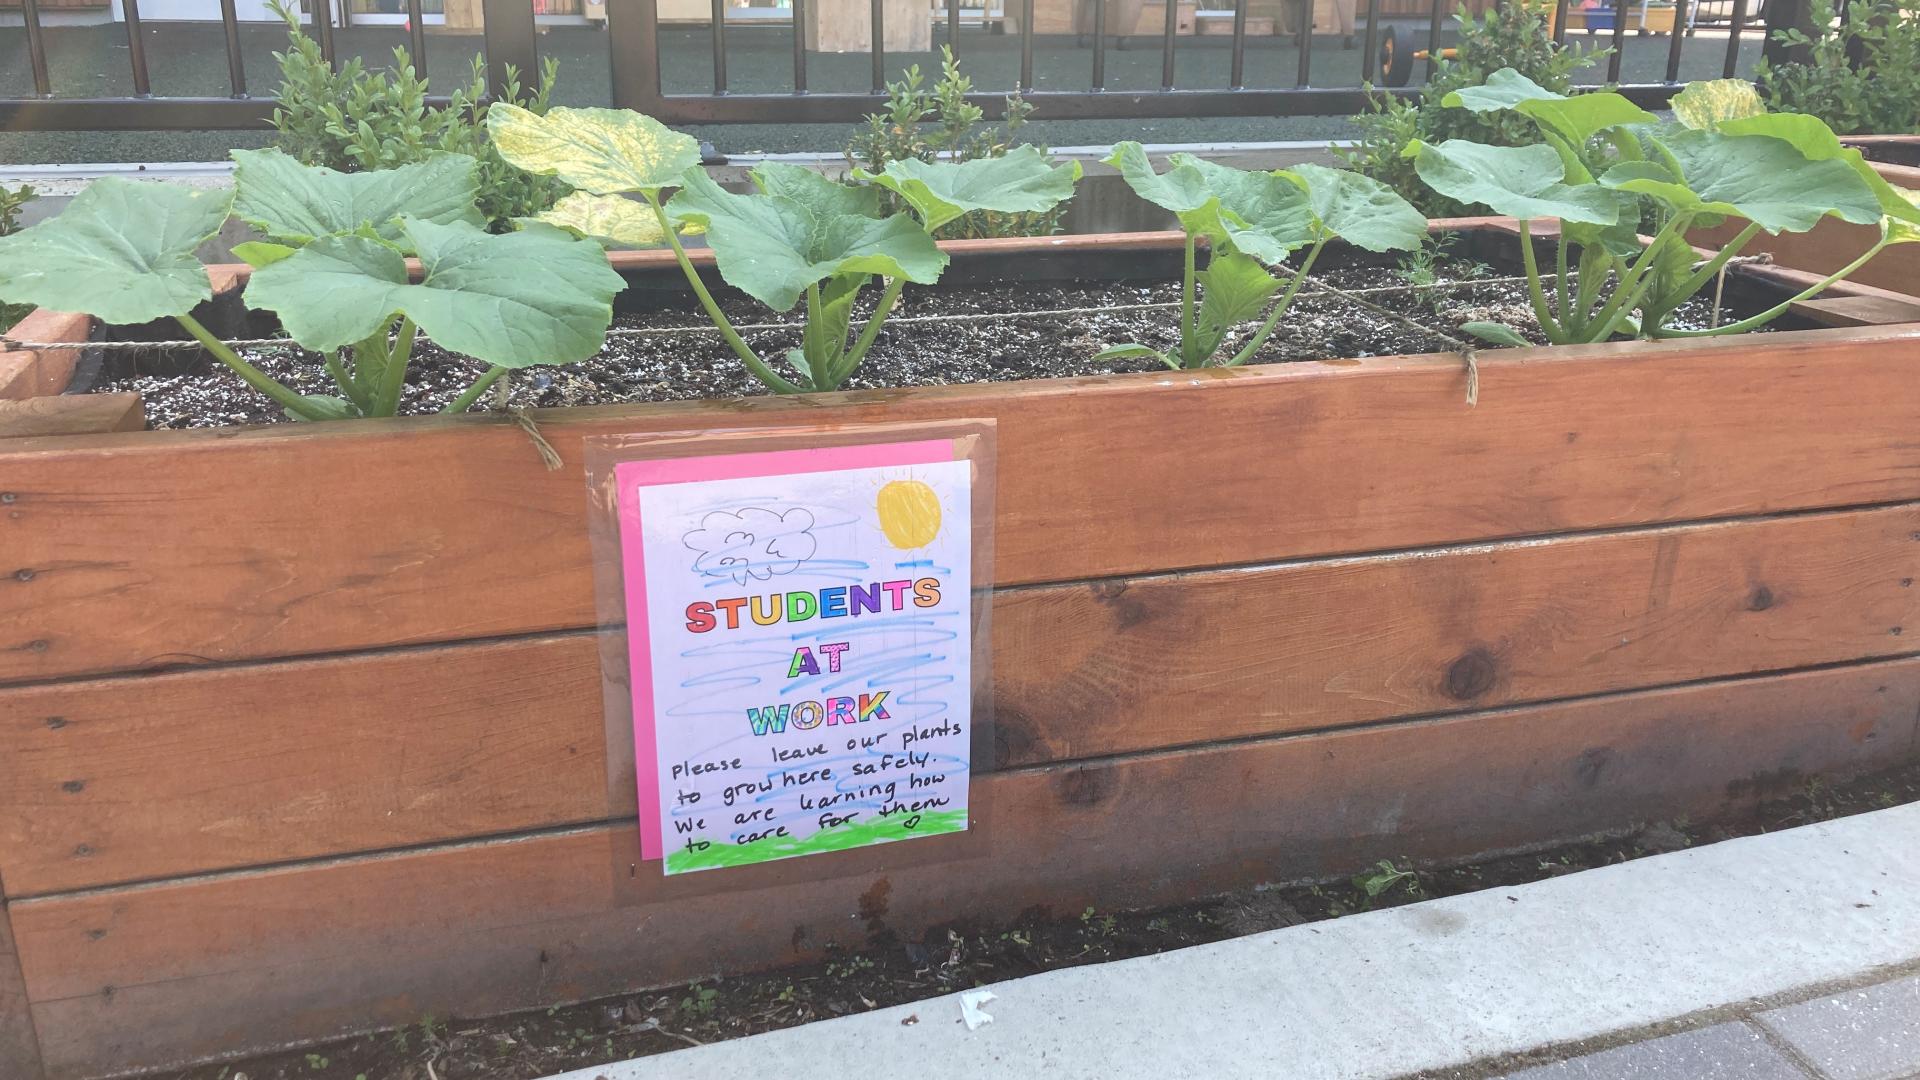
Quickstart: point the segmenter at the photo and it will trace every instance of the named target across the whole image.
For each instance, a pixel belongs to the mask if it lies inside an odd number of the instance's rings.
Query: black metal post
[[[712,64],[715,94],[727,93],[728,84],[725,31],[726,0],[712,0],[711,8],[712,28]],[[878,92],[879,87],[876,83],[875,91]]]
[[[426,71],[424,16],[422,0],[407,0],[408,10],[409,51],[412,62],[419,74],[424,75]]]
[[[24,0],[23,14],[36,95],[44,98],[52,96],[48,66],[40,20],[38,0]]]
[[[1162,90],[1169,90],[1173,89],[1175,78],[1175,38],[1177,30],[1178,6],[1177,0],[1162,0],[1165,11],[1163,22],[1162,59]]]
[[[507,96],[509,81],[509,66],[524,78],[537,78],[538,60],[533,5],[531,0],[482,0],[483,38],[486,58],[489,95],[497,100]]]
[[[1723,72],[1723,78],[1734,78],[1737,71],[1741,46],[1741,38],[1747,15],[1747,0],[1734,0]]]
[[[1614,23],[1611,42],[1611,53],[1608,60],[1608,72],[1607,79],[1609,83],[1618,82],[1622,67],[1624,40],[1630,0],[1615,0],[1614,9]]]
[[[136,94],[141,97],[148,97],[151,93],[150,80],[137,0],[122,0],[122,12],[125,23],[130,53],[130,61],[133,81]]]
[[[884,47],[884,0],[871,0],[870,9],[870,20],[871,90],[876,95],[884,92],[886,71]],[[724,0],[715,0],[716,7]]]
[[[1103,91],[1105,86],[1106,18],[1109,0],[1092,0],[1094,17],[1093,30],[1094,38],[1092,64],[1092,91]]]
[[[1244,65],[1247,30],[1248,0],[1235,0],[1229,87],[1236,90],[1244,88]]]
[[[232,97],[242,98],[247,96],[247,90],[235,0],[221,0],[221,9]],[[351,0],[343,0],[344,4]]]
[[[662,112],[664,98],[658,52],[657,0],[607,0],[611,94],[613,106],[653,114]]]
[[[329,0],[311,0],[311,17],[323,56],[330,66],[337,69],[338,65],[335,49],[331,10]]]
[[[1446,0],[1433,0],[1429,21],[1427,47],[1426,75],[1428,80],[1432,79],[1438,60],[1440,35],[1445,9],[1443,5]],[[1567,0],[1558,0],[1563,9]]]
[[[1307,87],[1310,81],[1312,33],[1313,29],[1313,0],[1297,0],[1300,22],[1297,34],[1298,57],[1296,87]]]
[[[806,30],[804,6],[805,0],[791,0],[793,25],[792,53],[794,93],[807,93],[806,55]]]

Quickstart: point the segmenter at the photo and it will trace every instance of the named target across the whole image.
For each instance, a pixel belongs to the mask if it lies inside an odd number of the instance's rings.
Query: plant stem
[[[691,287],[710,319],[749,371],[777,393],[785,394],[800,393],[802,388],[781,376],[757,356],[739,335],[719,308],[694,268],[654,192],[641,192],[655,213],[656,219]]]
[[[1520,245],[1525,272],[1528,280],[1529,298],[1538,323],[1544,334],[1555,344],[1567,344],[1568,340],[1566,332],[1554,318],[1546,299],[1540,277],[1532,242],[1530,219],[1520,218],[1518,222],[1520,233]]]
[[[1192,367],[1205,360],[1192,355],[1197,344],[1194,340],[1194,310],[1196,279],[1196,235],[1189,231],[1186,235],[1184,249],[1180,352],[1182,367]]]
[[[856,342],[834,374],[833,386],[828,389],[837,389],[855,370],[877,337],[879,330],[903,291],[905,278],[890,278],[874,311]]]
[[[1843,279],[1872,259],[1890,242],[1884,233],[1882,239],[1857,259],[1793,297],[1757,315],[1723,326],[1706,330],[1667,329],[1662,336],[1671,337],[1702,337],[1735,334],[1761,326],[1789,310],[1792,305],[1813,298],[1835,283]]]
[[[364,414],[370,411],[371,401],[357,382],[349,375],[340,359],[339,351],[335,350],[324,355],[326,370],[349,401]]]
[[[1292,300],[1305,281],[1315,261],[1332,234],[1323,234],[1315,243],[1285,291],[1249,342],[1223,366],[1238,366],[1251,359],[1265,342],[1277,324],[1278,320],[1288,309]]]
[[[441,410],[444,414],[464,414],[494,382],[507,372],[507,368],[495,365],[491,367],[457,397]]]
[[[1565,221],[1560,226],[1556,248],[1556,273],[1555,296],[1558,315],[1564,324],[1569,323],[1570,317],[1568,279],[1568,245]]]
[[[1639,287],[1657,261],[1660,248],[1677,233],[1683,234],[1691,215],[1675,214],[1669,219],[1621,277],[1613,295],[1588,324],[1601,326],[1600,333],[1586,333],[1582,342],[1589,343],[1608,340],[1620,320],[1619,316],[1629,313],[1644,299],[1647,290]]]
[[[266,395],[291,413],[308,420],[326,419],[324,414],[304,400],[301,395],[270,377],[243,359],[190,315],[177,315],[175,320],[210,352],[233,370],[250,386]]]
[[[388,348],[379,386],[374,401],[373,416],[386,417],[395,415],[404,389],[405,379],[417,328],[411,318],[403,315],[400,322],[395,343]]]

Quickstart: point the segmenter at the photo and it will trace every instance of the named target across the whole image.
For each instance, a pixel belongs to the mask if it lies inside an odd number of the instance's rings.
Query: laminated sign
[[[667,875],[722,868],[967,830],[973,714],[974,462],[964,456],[971,439],[935,438],[869,444],[620,461],[613,464],[643,858],[661,858]]]

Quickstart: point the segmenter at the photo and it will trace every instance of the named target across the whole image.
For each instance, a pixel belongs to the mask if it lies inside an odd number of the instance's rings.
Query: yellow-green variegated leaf
[[[616,195],[593,195],[583,192],[575,192],[563,198],[550,209],[535,216],[533,220],[564,229],[578,236],[629,247],[650,247],[664,244],[666,238],[651,207],[627,197]]]
[[[699,143],[691,136],[673,131],[649,117],[629,110],[555,107],[543,116],[504,101],[488,108],[488,130],[491,141],[504,159],[526,172],[556,176],[576,188],[598,195],[650,192],[679,184],[684,173],[700,163]]]
[[[1884,220],[1890,243],[1903,243],[1920,242],[1920,191],[1890,186],[1892,192],[1900,199],[1913,208],[1913,213],[1905,217],[1890,215]]]
[[[1753,83],[1741,78],[1693,82],[1672,98],[1670,103],[1676,119],[1690,129],[1709,129],[1723,121],[1739,119],[1766,114],[1766,107]]]

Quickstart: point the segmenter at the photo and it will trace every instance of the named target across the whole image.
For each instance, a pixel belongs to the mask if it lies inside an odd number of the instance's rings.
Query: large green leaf
[[[1920,225],[1920,211],[1879,173],[1857,148],[1845,146],[1825,122],[1813,116],[1791,113],[1776,113],[1724,120],[1716,128],[1725,135],[1765,135],[1789,142],[1806,157],[1813,160],[1839,160],[1848,164],[1874,194],[1884,215],[1912,225]]]
[[[948,260],[918,223],[905,213],[878,220],[858,214],[818,214],[796,199],[782,195],[728,193],[699,170],[690,170],[667,208],[675,218],[705,227],[723,279],[776,310],[789,310],[809,285],[840,274],[877,274],[929,285],[937,281]]]
[[[666,238],[651,207],[622,195],[594,195],[583,192],[574,192],[564,197],[551,208],[525,221],[534,221],[565,230],[575,235],[629,247],[653,247],[665,243]]]
[[[1688,130],[1663,137],[1659,141],[1682,171],[1676,176],[1667,166],[1651,161],[1622,163],[1608,170],[1600,180],[1605,187],[1652,196],[1680,212],[1732,215],[1754,222],[1770,233],[1806,231],[1829,213],[1857,223],[1878,222],[1882,216],[1878,198],[1848,163],[1835,159],[1812,161],[1787,141],[1764,135],[1729,135],[1718,131]]]
[[[1615,92],[1592,92],[1569,96],[1547,90],[1511,68],[1503,68],[1490,76],[1484,85],[1451,92],[1443,98],[1443,105],[1462,107],[1477,112],[1511,109],[1531,118],[1576,148],[1601,131],[1614,126],[1652,122],[1657,118]]]
[[[1239,253],[1226,253],[1213,256],[1206,270],[1197,277],[1204,291],[1197,319],[1194,356],[1197,363],[1212,355],[1226,335],[1237,325],[1259,316],[1281,283],[1254,258]]]
[[[1463,203],[1486,205],[1497,214],[1523,219],[1556,218],[1580,224],[1613,225],[1620,219],[1623,198],[1593,185],[1570,186],[1561,182],[1565,170],[1559,155],[1549,146],[1538,144],[1520,147],[1495,147],[1463,140],[1452,140],[1436,145],[1414,140],[1404,154],[1415,159],[1417,175],[1433,190]]]
[[[484,220],[474,205],[478,186],[475,159],[464,155],[441,154],[421,163],[352,174],[303,164],[276,149],[233,151],[236,164],[233,212],[276,243],[299,246],[321,236],[345,233],[369,227],[386,240],[399,238],[397,219],[403,214],[442,224],[460,221],[479,225]]]
[[[1133,191],[1143,199],[1175,214],[1186,232],[1224,240],[1219,195],[1210,187],[1208,176],[1201,171],[1199,160],[1187,155],[1176,155],[1165,173],[1155,173],[1141,143],[1125,141],[1116,144],[1104,163],[1116,168]]]
[[[1711,129],[1725,121],[1765,115],[1766,107],[1753,83],[1743,79],[1723,79],[1692,82],[1669,102],[1677,120],[1689,129]]]
[[[790,163],[766,162],[755,167],[750,174],[755,185],[763,194],[790,198],[804,206],[817,217],[849,215],[877,218],[884,216],[879,191],[871,187],[850,185],[828,178],[818,171]]]
[[[1312,211],[1327,230],[1356,246],[1375,252],[1416,249],[1427,239],[1427,219],[1396,192],[1380,182],[1353,172],[1304,163],[1286,171],[1307,191]]]
[[[1237,169],[1181,153],[1168,159],[1175,169],[1195,169],[1217,198],[1220,211],[1215,240],[1224,239],[1230,247],[1271,265],[1284,261],[1292,252],[1316,240],[1316,218],[1310,197],[1301,184],[1281,174]]]
[[[700,163],[699,143],[693,137],[673,131],[649,117],[630,110],[556,107],[543,116],[507,102],[496,102],[488,108],[488,131],[492,144],[505,160],[526,172],[556,176],[576,188],[601,195],[653,192],[680,182],[681,175]]]
[[[171,184],[141,183],[110,177],[92,182],[59,216],[0,239],[0,301],[92,315],[108,323],[135,324],[187,312],[211,297],[210,281],[194,250],[218,231],[227,218],[232,192],[194,189]]]
[[[277,313],[286,332],[303,347],[324,353],[361,341],[381,330],[397,314],[407,315],[437,345],[494,365],[512,368],[579,361],[600,351],[611,315],[610,298],[624,285],[596,245],[547,230],[494,235],[466,223],[442,225],[402,218],[405,239],[419,252],[424,274],[419,284],[409,283],[404,259],[392,247],[360,235],[323,237],[287,258],[254,272],[245,294],[250,305]]]
[[[1078,161],[1055,165],[1034,146],[1018,146],[1001,157],[981,158],[965,162],[926,162],[912,158],[890,162],[878,176],[857,170],[855,176],[895,192],[919,215],[927,231],[934,231],[967,213],[981,210],[1005,213],[1044,212],[1071,197],[1082,172]]]

